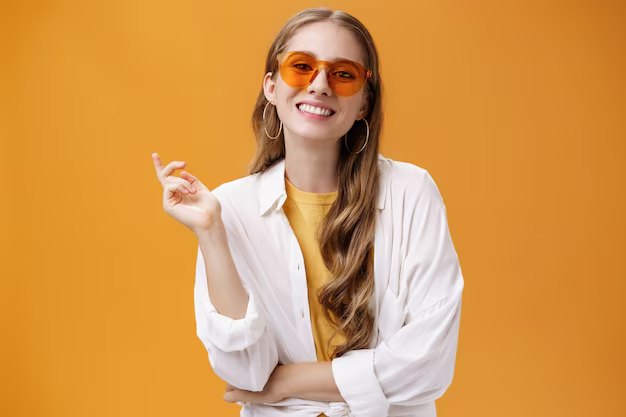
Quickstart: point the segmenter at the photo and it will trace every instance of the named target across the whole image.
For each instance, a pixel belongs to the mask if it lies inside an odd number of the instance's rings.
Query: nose
[[[322,65],[317,72],[313,76],[310,83],[307,87],[307,93],[315,92],[319,94],[331,95],[331,90],[328,83],[329,71],[328,67]]]

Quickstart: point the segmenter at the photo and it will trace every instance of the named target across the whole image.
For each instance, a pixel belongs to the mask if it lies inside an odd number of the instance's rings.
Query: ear
[[[263,84],[264,94],[266,98],[269,102],[276,103],[276,95],[275,90],[276,82],[272,78],[272,72],[268,72],[265,76],[263,80]]]
[[[361,108],[359,112],[356,120],[360,120],[364,118],[367,115],[368,111],[368,104],[367,95],[364,95],[364,99],[363,97]]]

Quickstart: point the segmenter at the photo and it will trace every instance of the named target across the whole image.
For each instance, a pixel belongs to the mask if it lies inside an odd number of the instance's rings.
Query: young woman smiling
[[[426,170],[410,163],[391,160],[379,154],[379,139],[383,123],[382,88],[377,50],[367,29],[355,18],[343,12],[314,7],[293,15],[277,36],[268,52],[265,75],[252,118],[258,148],[249,175],[226,183],[210,191],[190,172],[173,173],[186,165],[176,160],[164,167],[157,153],[152,155],[159,179],[164,188],[163,205],[166,212],[195,232],[198,238],[195,292],[197,334],[205,346],[214,372],[228,383],[224,399],[242,405],[241,416],[395,416],[436,417],[435,400],[443,395],[453,379],[464,281],[448,227],[445,204],[434,181]]]

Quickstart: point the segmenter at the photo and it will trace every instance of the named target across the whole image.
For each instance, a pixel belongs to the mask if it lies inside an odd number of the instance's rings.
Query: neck
[[[339,155],[339,150],[340,140],[332,143],[324,142],[317,142],[298,139],[296,140],[286,140],[285,145],[285,174],[288,180],[298,189],[306,192],[321,193],[325,193],[337,191],[338,186],[337,181],[337,166]]]

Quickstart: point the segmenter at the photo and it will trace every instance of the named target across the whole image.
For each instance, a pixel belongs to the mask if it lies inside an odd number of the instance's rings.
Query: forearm
[[[327,361],[323,362],[307,362],[284,365],[283,374],[280,379],[282,391],[286,398],[292,397],[320,401],[345,401],[341,395],[334,380],[332,369],[332,362]]]
[[[212,227],[197,234],[199,243],[203,256],[206,269],[207,285],[211,302],[219,313],[233,319],[240,319],[245,317],[248,301],[248,296],[242,284],[231,254],[224,225],[220,220]]]

